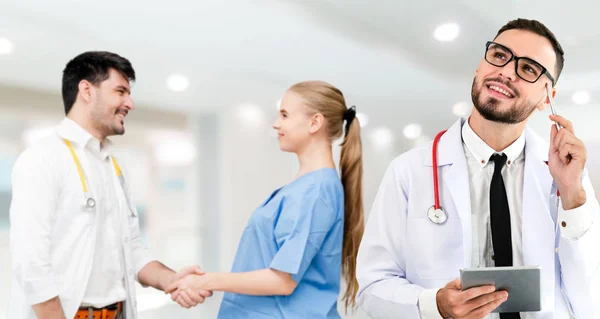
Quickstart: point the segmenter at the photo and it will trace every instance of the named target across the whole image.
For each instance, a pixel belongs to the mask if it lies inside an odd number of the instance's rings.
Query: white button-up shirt
[[[56,128],[56,133],[24,151],[14,165],[12,179],[12,199],[10,213],[10,249],[14,274],[9,307],[9,318],[36,318],[31,305],[59,296],[66,318],[73,318],[78,308],[84,303],[100,307],[126,299],[125,311],[127,318],[136,318],[135,284],[138,272],[151,260],[141,242],[137,212],[131,201],[131,194],[127,186],[127,176],[121,165],[126,187],[122,187],[110,158],[110,141],[106,140],[101,143],[73,121],[67,118]],[[85,173],[89,190],[96,203],[94,208],[86,207],[84,194],[77,168],[69,150],[63,139],[70,140]]]
[[[462,128],[463,145],[469,174],[473,241],[472,250],[471,266],[475,268],[484,267],[494,267],[490,212],[490,187],[494,169],[494,162],[489,161],[493,154],[507,154],[507,162],[501,172],[505,184],[510,213],[513,260],[513,266],[523,266],[522,239],[522,227],[523,182],[525,163],[525,136],[522,135],[502,152],[497,152],[484,142],[472,129],[467,121]],[[575,209],[565,212],[560,204],[558,212],[559,220],[565,221],[566,227],[561,228],[561,236],[570,239],[576,239],[582,236],[592,225],[592,217],[588,211]],[[425,319],[441,319],[436,304],[436,296],[438,289],[426,289],[421,294],[419,300],[421,317]],[[486,319],[499,319],[499,314],[493,313],[486,317]],[[520,318],[527,319],[531,314],[523,313]]]
[[[84,151],[89,163],[90,172],[86,172],[90,186],[91,192],[96,202],[97,226],[97,240],[90,278],[82,303],[85,306],[90,306],[101,308],[119,301],[124,301],[127,295],[124,280],[124,272],[122,260],[121,225],[119,221],[120,211],[118,203],[119,195],[122,191],[122,186],[114,179],[115,173],[110,155],[112,144],[107,138],[101,143],[80,127],[74,125],[73,133],[81,136],[82,141],[88,139]]]

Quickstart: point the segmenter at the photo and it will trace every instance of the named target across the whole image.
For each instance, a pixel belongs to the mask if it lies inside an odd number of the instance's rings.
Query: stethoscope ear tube
[[[76,154],[71,142],[67,139],[63,139],[68,147],[70,151],[72,157],[77,168],[85,198],[85,206],[90,209],[95,208],[96,202],[93,197],[89,189],[89,182],[87,178],[80,162]],[[121,169],[117,163],[115,158],[111,155],[112,162],[117,176],[124,192],[124,195],[130,210],[132,214],[135,214],[128,195]]]
[[[439,141],[443,135],[447,130],[442,130],[444,131],[439,132],[434,139],[432,147],[432,167],[434,190],[434,205],[428,209],[427,213],[428,217],[433,223],[438,224],[443,224],[447,219],[447,215],[443,210],[440,204],[439,187],[438,168],[437,157],[437,148]]]

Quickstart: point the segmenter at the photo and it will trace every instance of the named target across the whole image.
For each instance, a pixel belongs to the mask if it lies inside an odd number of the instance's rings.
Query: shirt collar
[[[86,148],[94,153],[99,155],[103,160],[110,156],[109,150],[113,144],[107,137],[101,142],[95,138],[86,130],[73,120],[67,117],[65,117],[58,126],[57,131],[59,136],[64,139],[71,141],[76,148]]]
[[[521,134],[518,139],[509,146],[500,152],[497,152],[483,141],[473,130],[470,126],[469,121],[466,121],[462,128],[462,134],[463,140],[467,148],[480,164],[483,168],[489,161],[491,156],[496,153],[502,154],[503,153],[507,155],[507,165],[509,168],[514,161],[520,156],[524,149],[525,145],[525,135]]]

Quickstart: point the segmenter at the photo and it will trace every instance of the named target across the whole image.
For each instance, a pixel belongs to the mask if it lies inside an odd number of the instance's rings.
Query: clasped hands
[[[212,291],[207,290],[200,288],[198,283],[205,274],[199,266],[191,266],[185,268],[174,274],[169,278],[168,283],[165,287],[164,292],[171,295],[171,299],[184,308],[188,309],[204,302],[206,298],[212,296]]]

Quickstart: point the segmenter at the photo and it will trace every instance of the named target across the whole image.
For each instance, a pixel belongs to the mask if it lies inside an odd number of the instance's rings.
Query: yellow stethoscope
[[[82,186],[85,198],[85,203],[86,207],[91,209],[96,207],[96,202],[88,188],[89,183],[78,158],[70,141],[66,139],[63,139],[68,147],[77,168],[80,179]],[[134,214],[125,185],[125,181],[120,168],[113,156],[111,158],[115,171],[123,190],[125,198],[130,209],[132,214]]]

